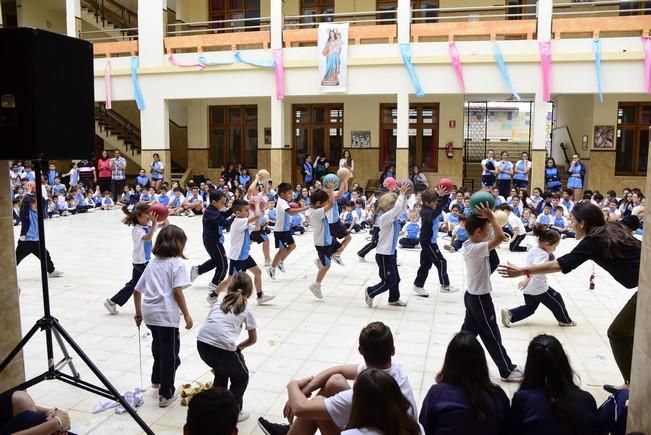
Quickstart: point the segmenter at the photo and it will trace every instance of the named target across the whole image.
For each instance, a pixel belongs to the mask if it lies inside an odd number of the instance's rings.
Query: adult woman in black
[[[605,221],[602,210],[597,206],[589,202],[580,202],[573,207],[571,213],[571,226],[579,242],[571,252],[551,261],[527,267],[518,267],[510,264],[499,267],[499,273],[503,276],[508,277],[559,272],[568,273],[588,260],[592,260],[608,272],[618,282],[629,290],[638,286],[641,250],[641,242],[633,236],[629,229],[618,223]],[[630,384],[630,378],[637,297],[637,291],[619,312],[609,327],[607,332],[613,354],[626,385]]]
[[[330,165],[324,153],[323,152],[318,154],[314,162],[314,172],[315,180],[321,181],[322,177],[323,177],[328,173],[328,169]]]
[[[513,396],[508,421],[509,435],[597,435],[597,409],[595,400],[590,393],[582,390],[575,384],[575,376],[566,354],[560,342],[553,336],[542,334],[535,337],[529,344],[523,380],[518,391]]]

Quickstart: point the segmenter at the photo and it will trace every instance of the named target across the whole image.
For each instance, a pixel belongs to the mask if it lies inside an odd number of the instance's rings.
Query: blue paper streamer
[[[512,83],[508,70],[508,69],[498,44],[494,42],[493,49],[494,55],[503,79],[514,98],[518,101],[521,101],[521,98],[515,90]]]
[[[132,56],[130,65],[134,94],[138,109],[142,111],[145,109],[145,104],[141,89],[139,84],[138,77],[139,60],[138,56]]]
[[[425,94],[420,83],[416,70],[411,61],[411,52],[409,43],[401,43],[399,45],[403,61],[404,64],[409,74],[415,90],[417,96],[424,96]]]
[[[199,64],[207,66],[217,66],[230,65],[238,63],[241,63],[264,68],[275,68],[275,63],[273,59],[269,60],[252,60],[243,58],[239,51],[232,52],[232,59],[214,60],[209,60],[203,55],[199,56],[198,60]]]
[[[602,86],[601,69],[601,43],[600,39],[593,39],[593,46],[595,57],[595,65],[598,90],[600,102],[603,103],[604,99]]]

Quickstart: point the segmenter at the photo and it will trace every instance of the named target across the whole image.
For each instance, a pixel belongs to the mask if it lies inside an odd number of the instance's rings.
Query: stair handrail
[[[102,117],[108,117],[112,119],[118,123],[124,130],[127,136],[127,139],[134,139],[131,141],[133,145],[131,150],[141,150],[141,141],[140,130],[137,126],[127,119],[115,111],[106,109],[102,104],[97,104],[96,109],[100,111]]]
[[[564,157],[566,165],[566,167],[569,167],[570,163],[570,159],[569,159],[567,151],[567,147],[564,142],[561,142],[559,146],[563,152]]]
[[[121,18],[121,22],[119,23],[122,27],[129,28],[138,23],[138,14],[130,9],[114,0],[81,0],[81,3],[96,9],[95,16],[101,18],[103,22],[107,22],[106,11],[111,9],[106,6],[109,6],[113,9],[117,9],[118,12],[110,11],[118,14]]]

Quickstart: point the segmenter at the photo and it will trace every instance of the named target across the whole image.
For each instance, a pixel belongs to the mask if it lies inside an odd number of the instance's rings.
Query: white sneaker
[[[573,321],[569,323],[562,322],[558,322],[558,325],[562,327],[573,327],[577,325],[578,324],[574,321]]]
[[[241,422],[248,419],[250,415],[247,411],[243,410],[241,410],[238,415],[238,422]]]
[[[423,288],[422,287],[418,287],[414,285],[413,287],[413,291],[419,296],[424,297],[429,297],[429,293]]]
[[[367,289],[364,290],[365,301],[367,305],[369,308],[373,308],[373,298],[368,295]]]
[[[510,328],[511,326],[511,320],[512,316],[510,312],[506,309],[502,309],[501,312],[501,320],[504,327]]]
[[[309,287],[309,289],[317,299],[322,300],[323,298],[322,290],[321,289],[321,285],[315,282],[316,283],[312,283]]]
[[[360,262],[366,262],[366,261],[365,257],[358,255],[358,258]]]
[[[332,259],[334,262],[341,266],[344,266],[344,264],[343,260],[342,260],[340,255],[335,255],[337,256],[333,256]]]
[[[448,285],[447,286],[441,285],[440,288],[440,292],[443,293],[454,293],[459,291],[459,289],[455,287]]]
[[[191,282],[194,282],[195,280],[199,275],[198,266],[192,266],[191,269],[190,274],[190,278]]]
[[[208,285],[208,288],[209,292],[214,292],[217,288],[218,286],[210,281]]]
[[[523,378],[524,372],[523,374],[523,370],[520,366],[516,366],[512,371],[507,377],[502,377],[503,382],[521,382]]]
[[[168,406],[178,399],[178,394],[175,392],[172,397],[168,399],[161,397],[159,397],[159,407],[164,408]]]
[[[266,268],[269,276],[272,280],[275,280],[275,268],[272,266],[270,266]]]
[[[283,263],[282,261],[278,263],[278,268],[282,273],[286,273],[286,271],[284,267],[284,261]]]
[[[407,303],[399,299],[399,300],[394,301],[392,302],[388,302],[388,304],[392,306],[405,307],[407,306]]]
[[[107,310],[111,315],[117,315],[118,313],[118,311],[116,307],[117,304],[116,304],[109,299],[107,298],[104,302],[104,304],[103,304]]]
[[[264,304],[274,299],[275,297],[274,295],[264,294],[260,297],[257,297],[256,300],[257,300],[257,304],[260,305]]]
[[[207,301],[211,306],[218,302],[218,296],[215,292],[211,291],[210,291],[207,296],[206,299]]]
[[[57,270],[52,271],[54,272],[48,273],[48,277],[53,278],[55,278],[60,277],[64,275],[64,272]]]

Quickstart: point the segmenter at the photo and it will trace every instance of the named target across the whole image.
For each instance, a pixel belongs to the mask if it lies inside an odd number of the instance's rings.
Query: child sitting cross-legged
[[[404,225],[403,230],[406,236],[399,240],[399,245],[403,248],[408,248],[412,249],[417,247],[419,244],[419,237],[420,229],[419,216],[418,211],[412,209],[409,213],[409,221]]]

